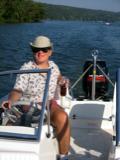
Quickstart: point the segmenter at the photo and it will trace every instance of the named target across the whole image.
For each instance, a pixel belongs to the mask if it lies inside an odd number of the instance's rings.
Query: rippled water
[[[51,38],[54,44],[54,52],[52,58],[59,66],[63,74],[70,78],[72,84],[77,80],[82,73],[82,68],[84,63],[87,58],[91,58],[91,52],[94,48],[99,50],[99,54],[98,58],[105,60],[108,66],[111,79],[115,82],[116,72],[120,64],[120,26],[120,22],[113,23],[108,26],[103,22],[92,22],[70,21],[46,21],[42,23],[17,24],[12,24],[0,25],[0,71],[6,70],[17,69],[26,61],[32,59],[31,51],[29,46],[29,42],[33,40],[35,36],[41,35],[45,35]],[[14,83],[9,80],[15,78],[11,78],[7,77],[5,78],[0,78],[1,82],[0,83],[0,96],[2,96],[8,92]],[[77,90],[76,88],[75,93],[82,92],[82,90],[78,83]]]

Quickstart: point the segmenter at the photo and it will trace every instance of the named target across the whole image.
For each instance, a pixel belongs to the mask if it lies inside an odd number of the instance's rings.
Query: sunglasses
[[[47,51],[51,49],[51,47],[40,48],[32,47],[32,49],[33,53],[37,53],[37,52],[41,51],[45,53],[49,52]]]

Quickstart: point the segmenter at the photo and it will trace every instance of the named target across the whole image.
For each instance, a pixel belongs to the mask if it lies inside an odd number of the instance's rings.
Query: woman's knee
[[[51,112],[51,120],[54,122],[60,123],[61,122],[65,122],[68,118],[67,113],[63,111],[65,110],[63,110],[59,108],[60,109],[55,109],[55,110]]]
[[[68,122],[68,116],[66,112],[63,111],[59,112],[59,113],[56,117],[56,122],[62,124],[66,123],[67,120]]]

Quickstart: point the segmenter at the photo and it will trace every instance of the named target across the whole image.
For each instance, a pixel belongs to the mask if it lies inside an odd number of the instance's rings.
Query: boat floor
[[[107,132],[103,130],[99,129],[76,129],[78,128],[74,129],[74,133],[70,133],[72,134],[71,140],[70,157],[69,155],[70,160],[107,160],[108,158],[108,154],[110,151],[112,144],[112,135],[109,131]],[[74,138],[77,137],[77,139]]]

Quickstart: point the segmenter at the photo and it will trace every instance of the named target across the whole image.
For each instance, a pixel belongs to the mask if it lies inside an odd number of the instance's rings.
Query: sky
[[[120,0],[34,0],[36,1],[46,3],[52,4],[63,5],[71,6],[76,7],[85,8],[92,9],[103,10],[107,11],[120,12]]]

